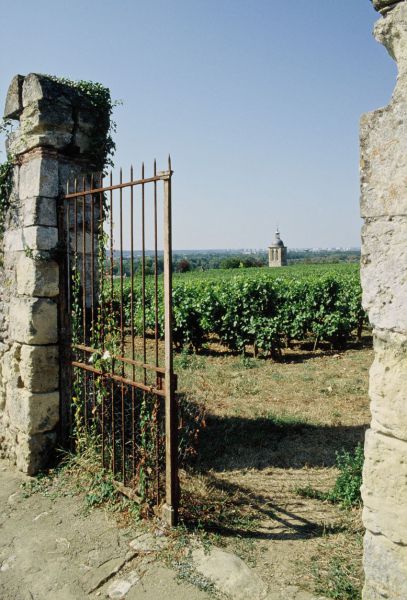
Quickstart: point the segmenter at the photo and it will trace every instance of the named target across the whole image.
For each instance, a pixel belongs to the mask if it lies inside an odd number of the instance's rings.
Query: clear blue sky
[[[385,51],[373,38],[370,31],[377,16],[369,0],[109,0],[44,0],[12,2],[0,0],[2,19],[0,42],[1,71],[0,100],[3,105],[10,78],[16,73],[43,72],[78,79],[92,79],[110,87],[113,97],[124,101],[114,112],[118,126],[116,164],[124,167],[157,158],[159,166],[164,166],[170,151],[174,170],[174,248],[266,248],[278,223],[288,247],[359,246],[360,240],[358,161],[358,126],[361,113],[388,104],[397,70]]]

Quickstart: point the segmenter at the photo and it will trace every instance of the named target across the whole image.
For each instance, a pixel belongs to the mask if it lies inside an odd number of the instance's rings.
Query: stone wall
[[[363,116],[361,122],[361,211],[364,222],[362,233],[362,271],[363,301],[374,329],[375,360],[370,373],[371,427],[366,436],[362,494],[364,503],[363,519],[366,529],[364,559],[365,577],[364,600],[407,598],[407,1],[373,0],[374,7],[384,15],[375,26],[375,35],[397,62],[399,71],[396,87],[390,104],[384,108]]]
[[[6,101],[5,118],[19,120],[19,127],[8,139],[8,152],[13,156],[14,166],[13,186],[2,245],[4,259],[0,274],[0,456],[10,458],[22,470],[33,475],[47,463],[58,439],[64,437],[60,425],[60,416],[66,409],[62,404],[61,383],[66,361],[60,361],[61,349],[64,345],[61,309],[66,303],[67,282],[60,280],[67,251],[62,243],[61,194],[66,188],[66,180],[92,170],[94,158],[94,141],[98,134],[98,120],[101,116],[85,96],[70,86],[56,82],[52,78],[30,73],[25,77],[18,75],[11,82]]]

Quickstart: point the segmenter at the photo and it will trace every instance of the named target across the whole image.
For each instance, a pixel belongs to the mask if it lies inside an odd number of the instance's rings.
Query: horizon
[[[252,252],[252,253],[259,252],[267,252],[269,247],[261,248],[245,248],[191,248],[190,249],[184,248],[172,248],[173,253],[211,253]],[[299,247],[287,248],[287,252],[319,252],[323,251],[328,252],[344,251],[351,252],[361,252],[361,247],[337,247]],[[134,254],[142,253],[142,248],[133,249]],[[150,248],[145,248],[145,253],[154,253],[154,249]],[[114,253],[121,253],[120,248],[113,248]],[[131,249],[127,249],[123,248],[123,253],[131,253]],[[163,250],[159,249],[157,254],[162,254]],[[105,248],[109,252],[109,248]]]

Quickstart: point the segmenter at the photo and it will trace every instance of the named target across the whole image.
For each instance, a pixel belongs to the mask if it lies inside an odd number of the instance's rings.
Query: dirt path
[[[106,511],[95,509],[86,512],[81,497],[67,490],[65,494],[58,488],[54,492],[52,486],[44,486],[36,493],[26,491],[22,485],[26,482],[36,485],[36,481],[10,469],[8,463],[0,460],[0,600],[85,600],[103,598],[114,600],[161,600],[164,595],[167,600],[203,600],[227,598],[234,600],[246,600],[244,589],[254,589],[248,596],[253,600],[316,600],[313,596],[294,585],[281,585],[281,578],[277,575],[273,584],[268,587],[243,563],[236,567],[237,556],[218,551],[215,567],[218,591],[211,585],[207,575],[215,569],[207,546],[204,551],[204,564],[207,556],[210,564],[208,572],[193,569],[193,563],[184,562],[185,574],[196,584],[204,585],[203,590],[184,579],[180,579],[175,571],[164,566],[159,547],[165,546],[165,537],[156,537],[135,526],[119,527],[116,519]],[[220,594],[221,589],[228,590],[227,596]],[[259,582],[263,591],[256,593]]]
[[[127,600],[159,600],[165,591],[166,598],[181,600],[204,600],[211,597],[189,583],[176,581],[175,573],[158,562],[153,555],[132,550],[128,543],[141,533],[134,528],[119,529],[113,517],[102,510],[93,510],[86,514],[78,496],[47,497],[42,494],[34,494],[24,498],[21,488],[21,482],[29,480],[20,473],[10,471],[7,463],[0,462],[0,600],[78,600],[94,598],[120,598],[120,591],[132,586],[125,595]]]

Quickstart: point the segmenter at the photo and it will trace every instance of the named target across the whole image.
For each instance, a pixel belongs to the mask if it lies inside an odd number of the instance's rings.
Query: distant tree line
[[[173,271],[181,273],[196,271],[204,271],[212,269],[236,269],[268,266],[268,253],[264,251],[249,253],[239,253],[216,251],[192,251],[181,254],[174,252],[173,257]],[[360,261],[360,252],[356,250],[288,250],[288,264],[344,263],[355,263]],[[113,261],[113,276],[118,276],[123,268],[123,274],[128,278],[131,273],[131,259],[127,256],[123,256],[122,265],[118,255],[116,254]],[[145,258],[145,275],[152,275],[155,271],[155,261],[150,252]],[[141,274],[142,268],[141,256],[137,255],[133,260],[133,273],[137,275]],[[163,257],[161,253],[157,258],[157,270],[160,275],[163,271]],[[106,267],[110,271],[110,260],[107,259]]]

